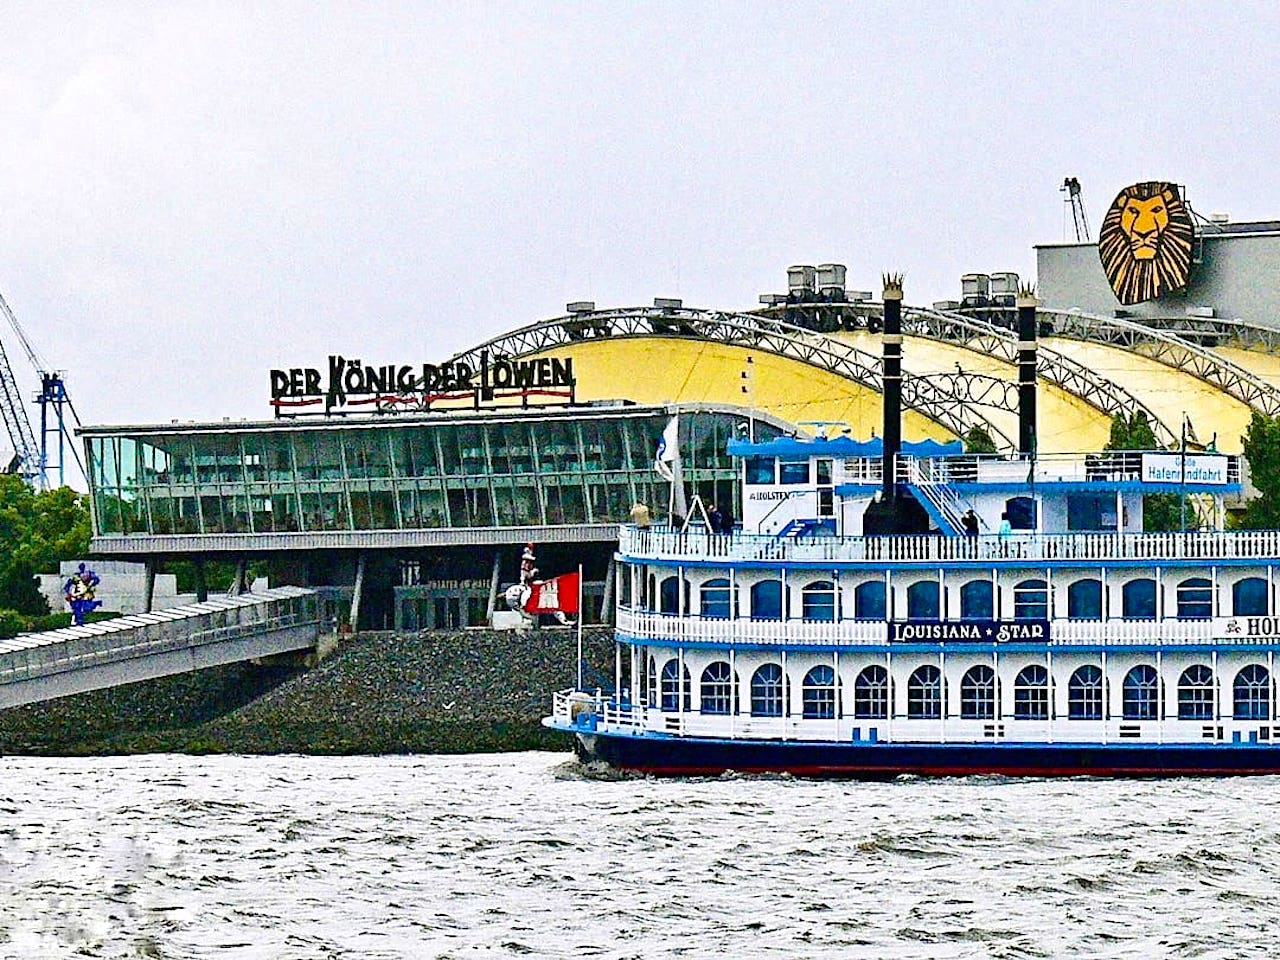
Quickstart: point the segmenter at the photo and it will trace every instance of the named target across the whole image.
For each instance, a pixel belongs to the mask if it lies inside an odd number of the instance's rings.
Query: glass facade
[[[139,533],[158,534],[261,533],[583,524],[626,522],[633,502],[645,502],[661,516],[668,488],[652,468],[657,441],[669,419],[668,411],[576,408],[568,415],[461,417],[316,425],[283,424],[86,430],[96,535]],[[704,498],[740,508],[736,468],[725,447],[743,417],[727,412],[699,411],[681,414],[681,451],[685,483]]]

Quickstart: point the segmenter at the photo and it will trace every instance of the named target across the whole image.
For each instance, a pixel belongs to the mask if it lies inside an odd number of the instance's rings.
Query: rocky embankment
[[[149,752],[186,752],[355,754],[473,752],[534,749],[570,749],[566,738],[541,728],[539,721],[549,710],[552,692],[574,685],[577,635],[571,630],[545,629],[524,634],[473,630],[415,635],[368,634],[346,639],[320,664],[307,668],[295,663],[232,665],[0,711],[0,754],[80,755]],[[587,630],[584,642],[588,686],[612,682],[613,655],[611,630]]]

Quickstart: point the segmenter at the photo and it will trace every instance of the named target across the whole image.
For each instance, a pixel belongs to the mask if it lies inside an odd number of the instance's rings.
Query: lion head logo
[[[1135,184],[1121,191],[1110,206],[1100,229],[1098,246],[1100,259],[1117,299],[1125,305],[1150,300],[1186,286],[1190,270],[1194,230],[1193,220],[1175,184],[1154,181]]]

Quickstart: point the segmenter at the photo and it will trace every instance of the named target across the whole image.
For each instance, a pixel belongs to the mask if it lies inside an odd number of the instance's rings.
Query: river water
[[[1230,958],[1280,956],[1280,779],[1197,781],[902,780],[879,784],[759,778],[660,781],[592,775],[563,754],[349,758],[157,756],[97,759],[0,758],[0,958],[258,958],[735,957],[991,958],[1052,956]]]

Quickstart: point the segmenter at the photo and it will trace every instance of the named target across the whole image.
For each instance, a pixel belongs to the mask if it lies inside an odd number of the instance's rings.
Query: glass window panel
[[[809,480],[809,459],[787,459],[779,458],[779,483],[784,485],[807,484]]]
[[[1102,619],[1102,582],[1097,579],[1082,579],[1071,583],[1068,588],[1068,619],[1098,620]]]
[[[1268,616],[1268,592],[1266,580],[1258,577],[1253,577],[1237,581],[1232,588],[1233,615],[1242,616]]]
[[[960,615],[962,619],[994,619],[994,588],[992,582],[987,579],[970,581],[962,585],[960,592]]]

